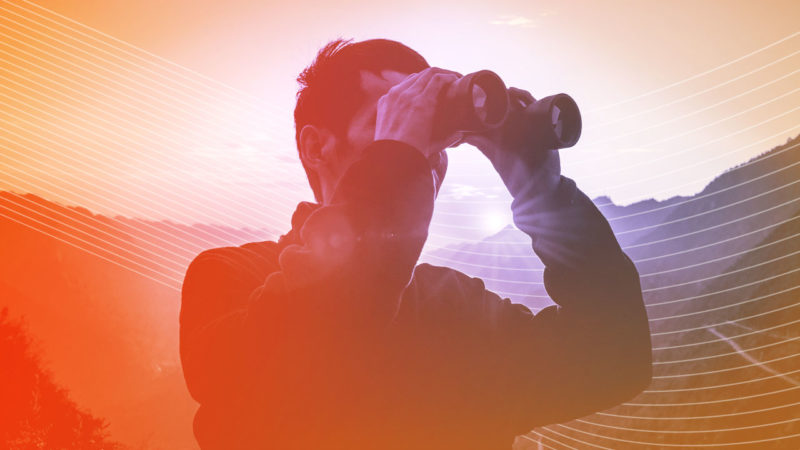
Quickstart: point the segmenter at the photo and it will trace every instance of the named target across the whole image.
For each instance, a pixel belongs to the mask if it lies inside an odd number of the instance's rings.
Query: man
[[[569,178],[561,176],[557,151],[533,153],[507,146],[500,131],[478,134],[454,134],[435,129],[436,97],[459,74],[429,66],[419,54],[399,43],[382,39],[352,43],[339,40],[329,43],[301,75],[295,118],[298,151],[318,203],[301,202],[292,218],[292,229],[277,242],[261,242],[204,251],[192,262],[185,277],[181,313],[181,353],[187,387],[200,405],[193,428],[202,448],[343,449],[509,449],[515,437],[541,425],[565,421],[616,405],[643,390],[651,378],[651,350],[648,325],[637,270],[621,249],[602,214]],[[466,141],[487,155],[512,195],[515,224],[532,238],[532,248],[545,264],[544,284],[556,304],[536,314],[485,289],[482,281],[451,269],[416,263],[427,236],[434,202],[447,168],[446,148]],[[534,100],[526,91],[509,89],[513,106],[522,109]]]

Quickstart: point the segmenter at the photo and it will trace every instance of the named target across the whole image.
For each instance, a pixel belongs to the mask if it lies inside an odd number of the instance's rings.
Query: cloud
[[[505,15],[498,18],[499,19],[492,20],[488,23],[495,25],[502,25],[514,27],[518,27],[531,28],[536,27],[536,23],[531,19],[521,16]]]

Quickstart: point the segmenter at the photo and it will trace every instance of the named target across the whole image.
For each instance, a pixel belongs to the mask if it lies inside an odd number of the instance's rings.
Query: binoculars
[[[558,94],[525,104],[514,106],[502,79],[492,71],[484,70],[464,75],[441,92],[437,119],[439,123],[436,128],[444,132],[480,132],[502,127],[503,142],[510,148],[528,151],[549,150],[571,147],[579,140],[582,127],[581,114],[575,101],[568,94]]]

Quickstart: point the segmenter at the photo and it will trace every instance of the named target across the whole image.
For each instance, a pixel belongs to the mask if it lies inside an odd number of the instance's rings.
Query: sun
[[[497,211],[488,211],[481,216],[481,228],[487,232],[492,234],[499,231],[511,223],[511,219],[510,214]]]

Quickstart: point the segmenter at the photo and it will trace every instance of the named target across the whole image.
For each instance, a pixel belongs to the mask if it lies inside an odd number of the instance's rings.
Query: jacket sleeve
[[[561,175],[556,191],[544,198],[517,196],[512,206],[516,225],[531,237],[533,249],[544,263],[544,285],[555,305],[545,308],[534,315],[525,307],[486,291],[484,299],[502,309],[496,328],[508,359],[509,404],[516,432],[524,433],[537,426],[563,422],[611,407],[629,399],[644,389],[651,380],[651,347],[649,327],[637,269],[620,247],[607,221],[587,196],[577,189],[573,181]]]
[[[181,355],[186,382],[193,397],[200,402],[227,401],[237,390],[246,392],[251,383],[264,383],[253,378],[266,372],[279,378],[281,370],[288,379],[303,373],[321,357],[335,357],[336,346],[369,341],[364,334],[379,335],[396,313],[400,295],[410,279],[425,240],[433,209],[434,185],[430,164],[419,151],[401,142],[384,140],[371,144],[340,180],[330,204],[320,207],[309,216],[301,230],[298,242],[284,248],[278,257],[279,266],[259,283],[243,283],[250,269],[228,251],[216,249],[202,253],[189,266],[183,283],[180,336]]]

